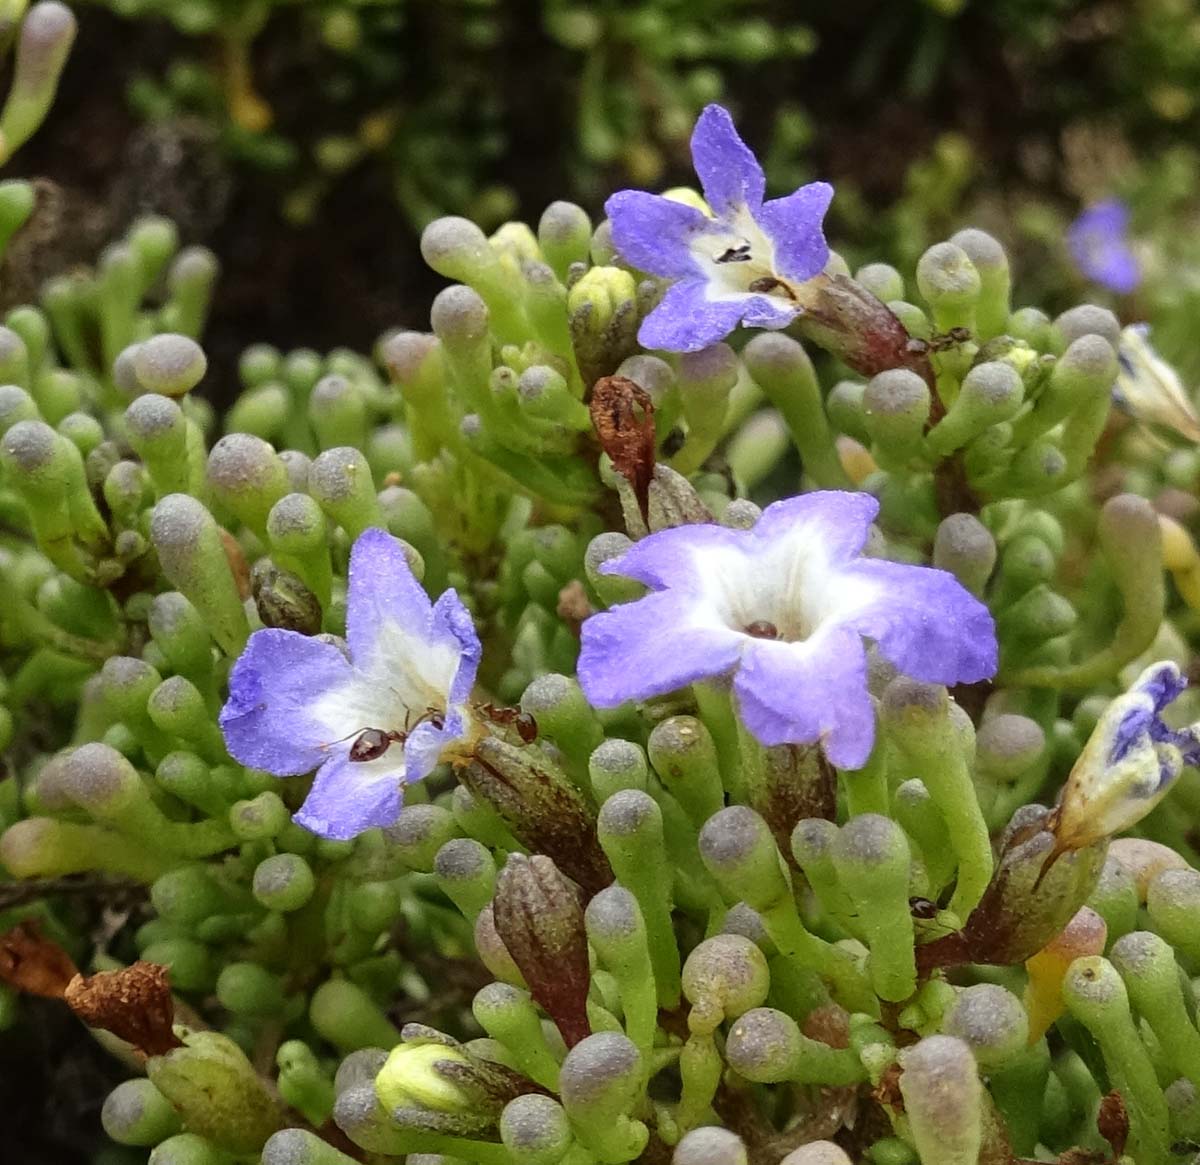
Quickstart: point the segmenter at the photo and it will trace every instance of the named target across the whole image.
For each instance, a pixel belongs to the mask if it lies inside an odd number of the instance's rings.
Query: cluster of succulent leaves
[[[1106,709],[1151,660],[1190,660],[1200,606],[1200,557],[1189,533],[1200,456],[1110,408],[1122,331],[1105,308],[1012,309],[1007,255],[991,237],[971,229],[927,249],[911,271],[831,260],[812,310],[788,330],[682,357],[640,349],[637,329],[662,289],[619,263],[607,228],[570,203],[553,203],[535,227],[508,222],[490,237],[464,218],[432,222],[421,241],[426,262],[453,283],[433,301],[430,332],[389,333],[372,354],[247,348],[238,397],[222,419],[205,403],[202,334],[217,264],[161,220],[140,221],[89,270],[57,278],[0,327],[0,725],[6,770],[0,782],[0,1024],[22,1023],[22,943],[58,944],[93,980],[137,961],[167,968],[177,1029],[131,1045],[98,1033],[132,1069],[103,1107],[106,1132],[153,1165],[370,1161],[710,1165],[1071,1160],[1169,1162],[1200,1138],[1200,1040],[1189,973],[1199,971],[1198,772],[1188,769],[1131,838],[1108,833],[1134,820]],[[752,526],[762,504],[804,488],[868,489],[881,503],[872,555],[946,569],[994,613],[1001,651],[997,682],[950,693],[875,669],[881,740],[864,770],[837,772],[812,745],[761,746],[736,728],[729,701],[708,684],[598,712],[574,680],[581,621],[640,592],[602,567],[647,534],[696,522]],[[484,642],[475,707],[493,721],[487,754],[409,787],[397,822],[344,842],[315,837],[292,820],[311,782],[236,764],[217,723],[231,668],[256,628],[343,635],[350,545],[375,526],[395,534],[431,595],[455,586]],[[117,885],[135,902],[98,948],[71,927],[60,895],[105,897]],[[6,185],[0,207],[13,230],[28,211],[28,188]]]

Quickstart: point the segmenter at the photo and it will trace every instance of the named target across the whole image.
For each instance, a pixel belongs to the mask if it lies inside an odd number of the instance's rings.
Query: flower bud
[[[521,710],[534,718],[539,736],[545,736],[554,741],[565,755],[574,762],[581,780],[591,753],[604,739],[603,730],[575,678],[552,673],[537,677],[525,690],[520,701]]]
[[[903,830],[889,818],[869,813],[852,817],[838,833],[831,854],[838,882],[848,894],[871,953],[869,969],[874,990],[881,998],[895,1003],[907,999],[916,988],[913,922],[908,900],[910,852]]]
[[[496,982],[486,986],[477,993],[472,1004],[472,1011],[476,1020],[489,1036],[505,1046],[521,1071],[541,1086],[553,1091],[557,1090],[559,1065],[547,1043],[540,1016],[528,992],[504,982]]]
[[[739,1136],[730,1130],[713,1126],[694,1129],[684,1135],[676,1147],[670,1165],[750,1165],[745,1144]]]
[[[311,464],[309,476],[309,492],[330,519],[344,528],[351,539],[355,539],[368,527],[385,525],[369,466],[363,454],[354,448],[338,447],[321,453]]]
[[[655,801],[646,792],[630,789],[613,794],[602,806],[598,822],[598,837],[618,879],[637,899],[649,935],[651,957],[660,1006],[671,1007],[677,1004],[679,993],[679,954],[671,923],[671,874],[667,864],[662,813]]]
[[[842,1149],[833,1142],[823,1140],[810,1142],[790,1153],[781,1161],[779,1165],[852,1165],[851,1160]],[[882,1165],[883,1157],[876,1157]],[[881,1142],[876,1142],[876,1149]]]
[[[147,1165],[227,1165],[230,1156],[207,1139],[192,1133],[182,1133],[163,1140],[151,1151]]]
[[[560,1080],[561,1101],[579,1141],[602,1161],[614,1163],[634,1159],[642,1152],[648,1140],[647,1128],[630,1116],[642,1095],[645,1070],[636,1046],[620,1033],[604,1032],[589,1036],[571,1049],[562,1066]]]
[[[40,414],[37,406],[28,392],[14,384],[0,385],[0,435],[2,435],[19,422],[40,420]]]
[[[230,962],[222,969],[217,978],[215,992],[218,1002],[228,1011],[234,1014],[254,1017],[275,1015],[281,1011],[286,1001],[281,980],[256,963],[248,962]]]
[[[946,241],[935,245],[924,252],[917,264],[916,278],[919,291],[932,310],[933,321],[938,331],[947,332],[956,327],[962,327],[974,332],[976,325],[976,313],[982,290],[982,278],[964,248]]]
[[[943,1030],[946,1035],[956,1037],[967,1044],[980,1067],[986,1072],[1007,1062],[1024,1050],[1028,1042],[1029,1024],[1027,1015],[1019,1000],[1005,988],[992,984],[978,984],[961,990],[943,1020]]]
[[[1200,872],[1190,869],[1165,870],[1152,880],[1147,891],[1146,906],[1155,931],[1176,949],[1195,962],[1200,954]]]
[[[253,1153],[260,1150],[267,1137],[279,1127],[282,1115],[278,1104],[241,1050],[227,1037],[213,1031],[199,1031],[186,1034],[184,1046],[147,1060],[146,1070],[150,1080],[180,1114],[187,1128],[235,1153]]]
[[[507,1105],[501,1114],[499,1126],[501,1141],[517,1161],[534,1165],[555,1165],[565,1157],[574,1142],[569,1120],[562,1106],[551,1097],[531,1093],[516,1098]]]
[[[635,896],[622,885],[613,885],[601,891],[589,901],[585,914],[585,925],[588,938],[600,961],[616,980],[625,1021],[626,1033],[644,1055],[652,1050],[657,1020],[658,1004],[647,930],[643,914]]]
[[[250,799],[236,802],[229,810],[229,823],[236,837],[242,841],[261,841],[278,837],[290,823],[290,815],[286,806],[277,793],[267,790]]]
[[[375,1089],[381,1103],[390,1111],[398,1108],[419,1107],[437,1112],[469,1113],[476,1100],[451,1078],[444,1076],[440,1070],[444,1064],[470,1065],[468,1055],[455,1047],[449,1047],[439,1043],[400,1043],[392,1051],[375,1079]]]
[[[274,556],[283,565],[296,572],[323,606],[328,606],[332,589],[332,574],[329,554],[327,520],[316,500],[307,493],[291,492],[279,499],[271,508],[266,519],[266,536]]]
[[[164,574],[171,583],[188,598],[208,623],[214,638],[228,656],[237,656],[244,646],[249,630],[237,585],[225,548],[220,529],[206,508],[192,497],[178,493],[162,498],[152,513],[150,532]]]
[[[898,368],[879,373],[866,386],[863,399],[863,420],[878,456],[904,461],[918,452],[929,415],[931,400],[929,387],[920,376],[908,369]]]
[[[351,1165],[355,1158],[349,1157],[315,1134],[301,1128],[288,1128],[274,1134],[263,1147],[261,1155],[261,1165]]]
[[[951,572],[973,595],[981,596],[995,566],[997,555],[996,543],[990,531],[972,514],[959,513],[950,515],[939,524],[934,543],[933,566]]]
[[[1151,1060],[1131,1015],[1125,986],[1113,965],[1098,954],[1076,959],[1069,968],[1062,984],[1062,996],[1070,1012],[1088,1031],[1099,1046],[1111,1079],[1119,1081],[1129,1118],[1131,1142],[1129,1148],[1133,1159],[1168,1160],[1169,1122],[1167,1107]]]
[[[744,1013],[730,1028],[725,1056],[730,1067],[745,1079],[758,1083],[777,1083],[788,1081],[829,1086],[850,1085],[866,1077],[855,1052],[849,1048],[837,1049],[804,1035],[795,1021],[785,1013],[771,1008],[760,1007]]]
[[[424,230],[420,242],[422,257],[433,270],[447,278],[469,283],[482,271],[495,264],[495,257],[482,230],[467,218],[448,216],[433,221]]]
[[[437,884],[471,922],[492,898],[496,877],[496,866],[489,850],[473,839],[455,838],[448,841],[438,850],[434,860],[434,873]]]
[[[1150,1027],[1160,1042],[1163,1056],[1176,1073],[1196,1083],[1200,1082],[1200,1035],[1191,1021],[1185,1000],[1182,973],[1171,947],[1159,936],[1148,931],[1134,931],[1119,939],[1111,948],[1110,959],[1123,980],[1134,1009]]]
[[[612,266],[594,266],[587,271],[569,288],[567,306],[570,333],[575,353],[585,384],[591,384],[604,375],[612,374],[625,358],[633,353],[637,345],[636,337],[639,315],[636,282],[626,270]]]
[[[923,1165],[976,1165],[983,1140],[983,1091],[974,1059],[966,1043],[952,1036],[936,1035],[924,1039],[903,1053],[900,1088],[913,1137]]]
[[[693,716],[675,716],[660,722],[651,732],[647,745],[651,763],[664,785],[678,800],[695,826],[699,828],[724,805],[724,796],[715,744],[703,722]]]
[[[1082,304],[1061,313],[1055,320],[1053,325],[1061,339],[1063,346],[1067,347],[1082,336],[1101,336],[1116,350],[1119,346],[1121,338],[1121,326],[1115,315],[1109,309],[1091,304]]]
[[[312,870],[304,858],[295,854],[284,853],[273,855],[263,860],[255,868],[252,880],[252,891],[256,900],[267,909],[283,912],[292,912],[306,905],[311,898],[315,889],[315,878]]]
[[[474,932],[475,947],[481,961],[488,971],[500,981],[523,988],[526,984],[520,970],[496,929],[493,906],[489,904],[477,916]]]
[[[266,535],[267,517],[273,505],[288,492],[290,488],[286,468],[268,443],[247,433],[231,433],[220,439],[212,448],[207,461],[207,480],[218,500],[261,537]]]
[[[727,1019],[734,1019],[764,1002],[770,986],[770,977],[765,957],[757,945],[740,935],[722,934],[703,941],[690,953],[682,971],[682,987],[684,996],[692,1006],[688,1020],[690,1031],[708,1035]]]
[[[647,787],[649,772],[645,753],[638,744],[618,738],[605,739],[592,753],[587,764],[591,785],[596,800],[602,804],[617,792],[626,789],[645,791]]]
[[[151,1146],[178,1132],[180,1128],[179,1116],[170,1103],[148,1079],[133,1079],[118,1085],[105,1099],[101,1113],[101,1122],[107,1135],[119,1144],[135,1146]]]
[[[345,979],[330,979],[316,988],[309,1003],[309,1018],[315,1031],[345,1054],[359,1049],[379,1047],[392,1048],[399,1042],[400,1034],[379,1008],[363,989]]]
[[[259,616],[265,626],[286,629],[306,635],[317,635],[322,625],[322,610],[318,599],[298,576],[278,567],[267,558],[256,563],[251,573],[251,590]]]
[[[215,763],[225,759],[225,750],[221,733],[214,723],[203,695],[190,679],[177,675],[164,680],[152,691],[146,704],[146,709],[155,726],[164,733],[180,738],[200,755]]]
[[[0,116],[0,162],[7,162],[43,121],[52,104],[60,76],[76,34],[77,24],[71,10],[57,0],[42,0],[29,10],[21,24],[10,91]]]
[[[959,393],[944,416],[928,434],[927,445],[932,452],[943,457],[970,441],[992,426],[1012,419],[1019,411],[1024,401],[1024,386],[1018,372],[1008,363],[994,361],[975,364],[963,379]]]
[[[308,418],[321,448],[340,446],[366,447],[367,442],[367,403],[361,390],[348,377],[334,374],[321,378],[314,386],[308,400]]]
[[[564,201],[555,201],[548,206],[540,218],[537,231],[539,248],[560,282],[566,283],[569,270],[572,264],[587,261],[593,228],[587,213],[576,204]]]
[[[586,1007],[590,978],[583,913],[576,891],[548,857],[538,854],[529,859],[513,853],[497,877],[493,911],[496,930],[535,999],[553,1019],[569,1048],[585,1038],[590,1030]]]
[[[905,294],[904,280],[899,271],[886,263],[872,263],[859,268],[854,277],[855,281],[884,303],[903,299]]]
[[[133,354],[132,365],[135,376],[144,391],[172,397],[183,396],[198,384],[207,370],[207,362],[204,352],[196,342],[188,336],[173,334],[162,334],[154,336],[138,345]]]

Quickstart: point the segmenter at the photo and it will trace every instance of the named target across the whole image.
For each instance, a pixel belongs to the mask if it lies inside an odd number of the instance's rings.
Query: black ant
[[[915,918],[925,920],[931,920],[937,917],[939,909],[936,903],[926,898],[917,896],[909,898],[908,902],[911,915]]]
[[[532,743],[538,737],[538,726],[536,720],[532,715],[517,708],[499,707],[489,702],[477,706],[478,711],[496,725],[514,727],[521,740],[525,743]]]
[[[939,353],[970,341],[971,337],[971,331],[964,327],[953,327],[947,333],[937,334],[926,340],[916,337],[910,338],[907,344],[908,351],[914,354]]]

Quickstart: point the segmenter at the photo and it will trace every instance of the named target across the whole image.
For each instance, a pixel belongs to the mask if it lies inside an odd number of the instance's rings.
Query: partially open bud
[[[765,956],[753,942],[739,935],[723,934],[706,940],[693,949],[683,967],[682,986],[684,995],[692,1006],[688,1021],[691,1031],[707,1035],[727,1019],[734,1019],[765,1001],[770,985],[770,977]]]

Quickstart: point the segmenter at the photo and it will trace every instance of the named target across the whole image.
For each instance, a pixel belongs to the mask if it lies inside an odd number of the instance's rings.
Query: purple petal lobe
[[[394,746],[382,758],[367,762],[353,762],[344,752],[330,758],[318,772],[308,796],[294,818],[297,823],[321,837],[338,840],[348,840],[371,828],[387,826],[395,822],[403,803],[401,785],[404,775],[404,759],[399,746]]]
[[[792,301],[782,297],[754,294],[746,299],[742,314],[742,321],[746,326],[770,329],[780,329],[789,325],[802,311],[801,307]]]
[[[1125,204],[1115,198],[1095,204],[1083,211],[1067,231],[1066,242],[1075,264],[1084,276],[1119,294],[1127,294],[1135,290],[1141,281],[1140,265],[1127,240],[1129,212]]]
[[[800,188],[788,196],[766,202],[755,217],[775,246],[775,268],[780,275],[798,282],[809,279],[821,272],[829,260],[829,249],[823,233],[823,220],[833,197],[833,187],[823,182],[814,182]]]
[[[754,155],[739,136],[728,111],[716,104],[711,104],[702,111],[694,128],[691,143],[693,163],[706,200],[718,219],[730,216],[738,206],[745,206],[756,213],[762,204],[765,188],[765,179],[762,169]]]
[[[747,302],[752,296],[713,300],[707,297],[707,282],[701,278],[687,278],[670,285],[660,302],[641,324],[637,338],[644,348],[668,351],[685,352],[698,351],[721,340],[737,327]]]
[[[755,737],[765,745],[821,742],[828,759],[840,768],[860,769],[869,757],[875,734],[875,713],[867,688],[865,651],[860,637],[851,628],[831,626],[802,642],[755,641],[745,652],[734,682],[734,691],[742,719]]]
[[[711,565],[705,558],[706,552],[721,550],[735,550],[748,544],[750,535],[746,532],[710,524],[690,524],[662,530],[633,544],[623,555],[603,563],[601,573],[624,575],[656,589],[670,587],[677,591],[696,589]]]
[[[218,718],[229,751],[240,763],[279,775],[298,775],[312,770],[326,760],[333,735],[329,724],[317,716],[317,698],[348,683],[353,671],[343,654],[333,644],[282,629],[256,630],[230,673],[230,695]]]
[[[697,266],[689,248],[693,238],[712,231],[713,223],[700,210],[677,201],[642,191],[626,190],[613,195],[605,202],[605,211],[611,221],[613,244],[624,262],[646,273],[668,278],[683,278],[697,275]]]
[[[872,495],[860,492],[828,490],[812,492],[772,503],[764,511],[753,531],[755,538],[770,543],[783,538],[800,536],[818,550],[828,566],[844,564],[857,557],[865,546],[871,525],[878,513],[879,503]]]
[[[661,591],[590,617],[582,626],[578,679],[589,702],[597,707],[614,707],[628,700],[643,699],[673,691],[696,680],[724,674],[736,664],[745,637],[713,622],[697,626],[685,597]]]
[[[948,685],[976,682],[993,676],[999,664],[994,622],[986,606],[968,592],[954,577],[946,571],[878,560],[861,560],[846,570],[846,584],[863,584],[863,597],[842,617],[860,633],[875,640],[883,656],[904,674],[920,681]]]
[[[455,591],[447,590],[439,598],[433,608],[430,629],[430,641],[447,645],[459,653],[459,660],[446,697],[447,705],[451,707],[467,700],[471,693],[482,654],[482,647],[471,615]]]
[[[369,671],[373,657],[384,641],[387,625],[391,624],[406,637],[424,636],[431,614],[431,600],[412,573],[400,541],[382,529],[371,528],[361,534],[352,547],[349,569],[347,601],[347,638],[355,668]]]

